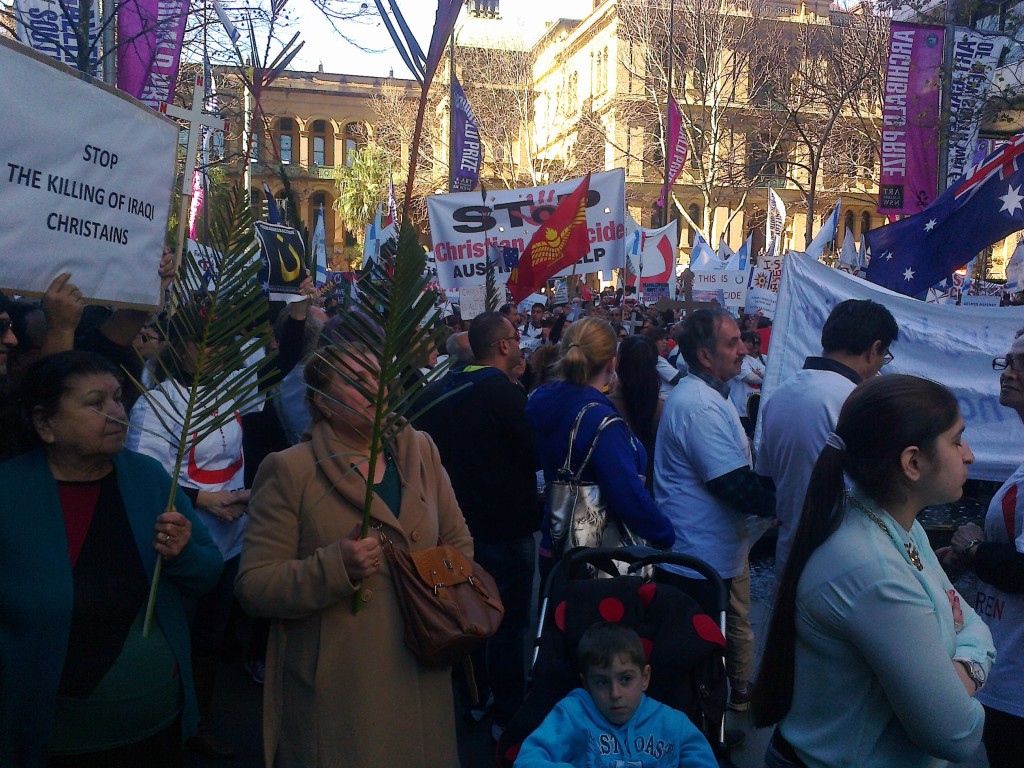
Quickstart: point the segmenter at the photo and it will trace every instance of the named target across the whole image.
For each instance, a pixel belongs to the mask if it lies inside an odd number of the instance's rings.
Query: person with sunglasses
[[[997,659],[988,678],[979,680],[978,698],[986,712],[983,739],[991,768],[1006,768],[1023,765],[1018,741],[1024,732],[1024,491],[1024,467],[1023,463],[999,489],[989,504],[983,528],[973,523],[962,526],[955,532],[950,547],[940,551],[943,565],[954,575],[966,569],[975,573],[975,584],[964,594],[992,632]],[[1015,411],[1024,422],[1024,332],[1020,331],[1006,356],[992,360],[992,368],[1000,373],[999,403]]]

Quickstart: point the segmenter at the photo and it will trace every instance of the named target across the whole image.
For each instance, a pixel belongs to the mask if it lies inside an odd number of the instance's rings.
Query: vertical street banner
[[[118,88],[154,109],[159,109],[160,104],[173,101],[189,4],[189,0],[123,0],[117,13],[119,46],[117,52]]]
[[[951,186],[972,167],[977,147],[978,133],[989,88],[1004,45],[1002,38],[958,26],[954,33],[953,53],[950,80],[948,151],[945,186]]]
[[[660,207],[664,207],[668,191],[677,179],[687,159],[689,147],[687,139],[682,127],[682,120],[681,111],[671,94],[668,100],[668,144],[666,153],[668,166],[668,188],[663,188],[656,205]]]
[[[479,191],[427,196],[427,204],[432,242],[432,253],[436,261],[440,286],[446,290],[482,284],[486,281],[486,264],[492,247],[513,249],[523,255],[534,234],[552,216],[561,200],[578,189],[582,179],[576,178],[532,188],[488,190],[483,200]],[[576,264],[566,267],[558,276],[589,273],[622,268],[625,256],[625,172],[621,169],[592,174],[586,201],[586,223],[590,249]],[[499,283],[504,270],[499,267]]]
[[[885,87],[883,95],[883,123],[881,139],[881,168],[878,212],[882,214],[914,214],[924,209],[935,199],[938,174],[939,81],[943,50],[944,28],[940,26],[923,26],[893,22],[891,26],[889,46],[886,60]]]
[[[453,111],[452,155],[453,167],[450,176],[450,192],[471,192],[478,184],[482,155],[482,148],[477,121],[463,90],[457,80],[453,76],[451,86],[451,107]]]
[[[78,69],[79,45],[76,30],[80,22],[80,0],[17,0],[14,4],[15,29],[18,40],[39,52],[65,65]],[[95,76],[99,51],[97,43],[99,24],[97,2],[91,2],[88,39],[89,74]]]

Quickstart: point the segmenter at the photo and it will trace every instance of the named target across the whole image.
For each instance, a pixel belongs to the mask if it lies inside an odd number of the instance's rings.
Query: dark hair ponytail
[[[901,499],[904,492],[900,455],[907,446],[915,445],[928,454],[933,450],[936,438],[955,424],[960,412],[955,398],[949,390],[936,382],[907,375],[887,375],[869,380],[858,386],[843,405],[835,431],[845,449],[826,444],[813,469],[792,548],[778,587],[757,683],[752,694],[755,727],[765,727],[780,721],[790,709],[794,690],[797,593],[799,579],[814,552],[837,530],[843,518],[844,471],[866,494],[884,506],[886,502]]]

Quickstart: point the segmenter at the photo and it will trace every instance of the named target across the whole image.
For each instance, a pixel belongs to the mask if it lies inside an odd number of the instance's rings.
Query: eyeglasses
[[[0,319],[0,339],[8,333],[11,329],[13,325],[13,321],[8,318],[6,319]]]
[[[1024,373],[1024,355],[1011,355],[1003,357],[997,357],[992,360],[992,366],[993,370],[1000,371],[1004,370],[1008,368],[1015,372]]]
[[[883,366],[890,364],[894,360],[894,356],[890,351],[886,351],[883,358]]]
[[[514,335],[509,337],[504,337],[494,341],[489,346],[493,346],[498,344],[503,341],[514,341],[519,342],[519,335],[518,333]]]

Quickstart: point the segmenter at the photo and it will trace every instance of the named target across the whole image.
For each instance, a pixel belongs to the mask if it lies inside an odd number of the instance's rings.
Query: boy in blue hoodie
[[[516,768],[716,768],[718,764],[706,739],[685,715],[644,695],[650,681],[650,666],[646,664],[642,643],[635,630],[619,624],[597,623],[581,636],[577,654],[585,688],[577,688],[556,705],[540,726],[526,739],[514,764]]]

